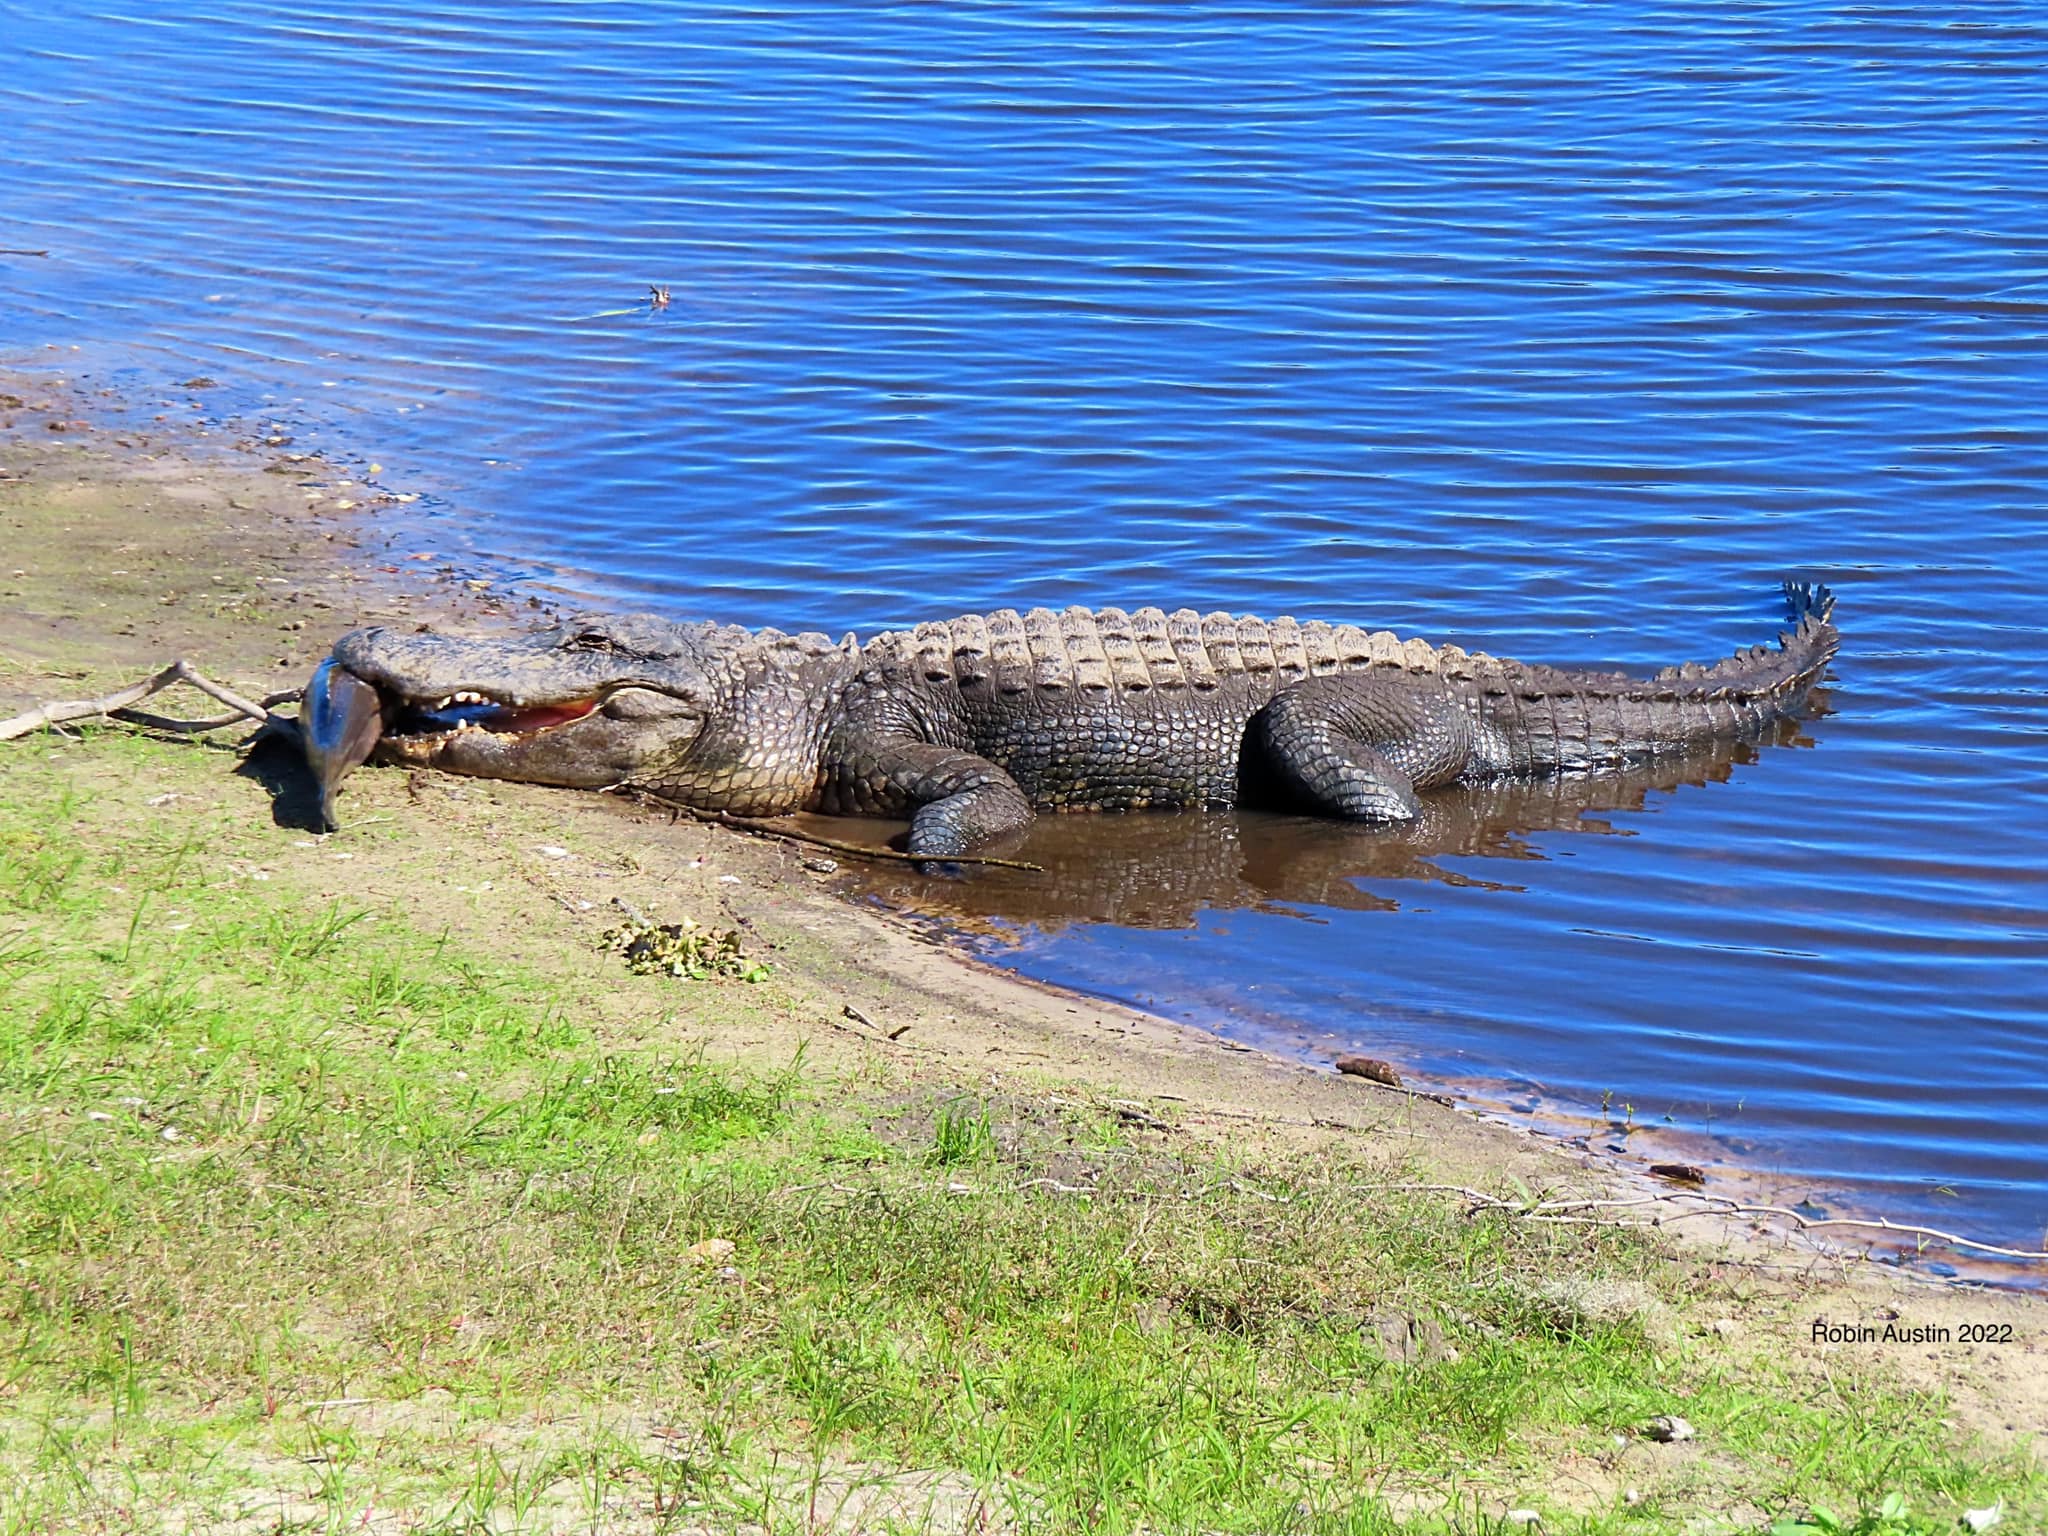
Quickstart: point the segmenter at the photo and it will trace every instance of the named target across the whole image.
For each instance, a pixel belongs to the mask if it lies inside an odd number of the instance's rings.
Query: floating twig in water
[[[610,309],[586,315],[566,317],[558,317],[557,323],[580,323],[597,319],[621,317],[667,309],[671,303],[672,291],[669,285],[650,284],[647,298],[644,303],[628,307]]]

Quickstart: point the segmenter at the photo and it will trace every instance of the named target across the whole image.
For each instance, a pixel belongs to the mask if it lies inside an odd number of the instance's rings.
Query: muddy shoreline
[[[138,424],[87,382],[0,372],[0,527],[17,553],[0,573],[0,711],[131,680],[178,656],[253,692],[300,685],[339,631],[369,621],[483,629],[523,622],[540,604],[506,598],[464,570],[412,550],[379,517],[403,493],[245,431],[217,430],[203,439],[176,422]],[[1470,1176],[1506,1168],[1540,1184],[1598,1178],[1593,1165],[1527,1134],[1222,1041],[1193,1028],[1036,984],[937,944],[925,928],[840,899],[835,878],[807,868],[800,847],[687,823],[613,799],[368,769],[351,778],[344,803],[358,824],[392,795],[520,801],[555,823],[630,846],[634,859],[666,864],[683,886],[715,861],[728,889],[711,893],[727,906],[813,931],[826,941],[821,970],[860,975],[932,1010],[945,1004],[949,1054],[1005,1069],[1054,1074],[1187,1106],[1186,1114],[1269,1126],[1274,1133],[1381,1132],[1401,1121],[1400,1140],[1432,1148],[1435,1159]]]
[[[299,686],[339,632],[363,622],[408,623],[479,631],[518,626],[545,610],[539,599],[510,597],[481,575],[436,553],[405,511],[418,497],[380,479],[381,465],[345,466],[296,450],[289,436],[260,422],[207,421],[206,379],[147,403],[57,372],[0,372],[0,489],[28,499],[60,547],[18,557],[0,569],[0,711],[37,703],[69,680],[128,681],[178,655],[254,691]],[[939,994],[968,986],[989,1012],[1055,1013],[1066,1048],[1020,1054],[1061,1073],[1087,1066],[1116,1083],[1124,1046],[1141,1037],[1165,1059],[1127,1060],[1127,1080],[1190,1106],[1218,1095],[1212,1063],[1232,1059],[1222,1111],[1312,1130],[1347,1130],[1363,1105],[1399,1102],[1440,1161],[1469,1170],[1512,1169],[1521,1179],[1591,1181],[1626,1197],[1661,1191],[1650,1164],[1703,1164],[1712,1193],[1756,1205],[1797,1205],[1803,1182],[1727,1162],[1725,1150],[1647,1127],[1629,1156],[1602,1147],[1603,1123],[1553,1106],[1517,1117],[1509,1085],[1477,1081],[1419,1085],[1422,1095],[1396,1095],[1332,1075],[1320,1065],[1223,1040],[1204,1030],[1019,977],[994,957],[948,941],[957,926],[944,917],[838,902],[833,911],[849,950],[871,957],[877,930],[894,938],[877,970],[901,969],[892,979]],[[853,869],[821,878],[790,847],[684,826],[675,836],[742,851],[763,897],[873,894],[877,884]],[[618,804],[542,793],[555,815],[602,818],[611,832],[649,827],[650,812],[622,815]],[[1688,1219],[1688,1236],[1746,1247],[1760,1235],[1753,1223]],[[813,830],[881,845],[879,825],[817,822]],[[1073,1039],[1072,1020],[1124,1044]],[[1852,1236],[1831,1246],[1896,1258],[1900,1249],[1862,1248]],[[1971,1272],[2010,1283],[2030,1276],[1976,1265]],[[7,519],[21,534],[34,531],[19,509]],[[1428,1094],[1457,1098],[1451,1111]],[[374,773],[350,781],[357,794]]]
[[[613,798],[385,770],[355,774],[345,801],[353,828],[324,840],[308,836],[305,796],[274,776],[231,776],[224,762],[221,789],[279,827],[280,859],[299,860],[322,891],[355,901],[398,902],[528,962],[588,966],[594,938],[622,898],[655,914],[718,912],[774,953],[784,1002],[768,1023],[721,1031],[714,1018],[634,1021],[633,1029],[677,1028],[713,1056],[772,1062],[800,1050],[829,1069],[902,1081],[1081,1096],[1127,1106],[1135,1122],[1241,1147],[1374,1161],[1432,1183],[1626,1200],[1671,1193],[1592,1147],[1238,1045],[1166,1019],[1036,984],[934,940],[932,928],[848,899],[850,882],[802,847],[690,823]],[[521,622],[539,603],[513,600],[427,550],[406,549],[392,522],[407,492],[249,432],[155,420],[84,381],[0,371],[0,714],[134,680],[181,654],[222,680],[258,693],[300,684],[339,631],[365,621],[482,628]],[[1678,1198],[1661,1206],[1691,1263],[1735,1264],[1754,1275],[1756,1307],[1743,1326],[1793,1342],[1822,1292],[1832,1313],[1871,1315],[1909,1294],[1916,1317],[2024,1316],[2029,1340],[2042,1333],[2038,1298],[1948,1289],[1753,1222],[1701,1218]],[[2048,1423],[2048,1376],[2032,1343],[2024,1353],[1934,1352],[1914,1369],[1940,1384],[1978,1375],[2027,1405],[2016,1419],[1988,1407],[1980,1419],[2022,1428]],[[1714,1168],[1708,1191],[1748,1199],[1782,1194],[1781,1187]]]

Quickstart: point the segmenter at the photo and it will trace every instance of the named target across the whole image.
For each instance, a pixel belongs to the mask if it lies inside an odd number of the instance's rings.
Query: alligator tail
[[[1779,635],[1776,646],[1755,645],[1710,666],[1691,663],[1658,672],[1651,681],[1661,693],[1668,687],[1670,696],[1690,700],[1726,699],[1791,704],[1816,681],[1837,652],[1841,635],[1833,623],[1835,596],[1824,584],[1786,581],[1784,587],[1791,625]]]
[[[1784,588],[1791,619],[1775,644],[1751,647],[1710,665],[1695,662],[1668,668],[1647,678],[1622,674],[1523,669],[1503,693],[1514,701],[1494,716],[1503,734],[1502,766],[1512,771],[1576,770],[1693,748],[1712,741],[1740,739],[1762,730],[1772,719],[1794,712],[1835,653],[1840,638],[1832,622],[1833,598],[1824,586],[1788,582]]]
[[[1833,622],[1835,595],[1825,584],[1787,581],[1783,585],[1793,627],[1781,639],[1781,647],[1799,663],[1792,686],[1802,689],[1812,684],[1835,656],[1840,642],[1840,634]]]

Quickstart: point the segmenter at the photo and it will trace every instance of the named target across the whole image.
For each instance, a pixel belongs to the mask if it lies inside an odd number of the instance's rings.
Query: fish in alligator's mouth
[[[382,735],[382,702],[376,688],[343,669],[331,657],[320,663],[306,689],[299,718],[300,740],[309,766],[320,788],[321,830],[338,829],[333,800],[342,778],[371,755]]]
[[[379,761],[588,787],[620,782],[632,765],[600,739],[552,742],[544,739],[582,725],[616,725],[651,711],[628,708],[624,689],[541,703],[495,697],[467,688],[432,699],[410,698],[365,680],[330,658],[321,664],[308,687],[301,723],[305,755],[320,787],[323,830],[337,828],[333,799],[343,777],[373,756]],[[620,721],[601,715],[609,703]]]

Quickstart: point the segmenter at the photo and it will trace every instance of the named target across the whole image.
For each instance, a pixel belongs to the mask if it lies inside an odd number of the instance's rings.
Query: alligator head
[[[552,631],[488,640],[365,627],[345,635],[313,675],[301,717],[307,761],[321,785],[324,825],[334,827],[333,796],[343,776],[367,759],[563,786],[597,789],[627,782],[684,752],[703,729],[712,700],[714,657],[751,639],[746,630],[706,623],[682,625],[638,615],[573,620]]]

